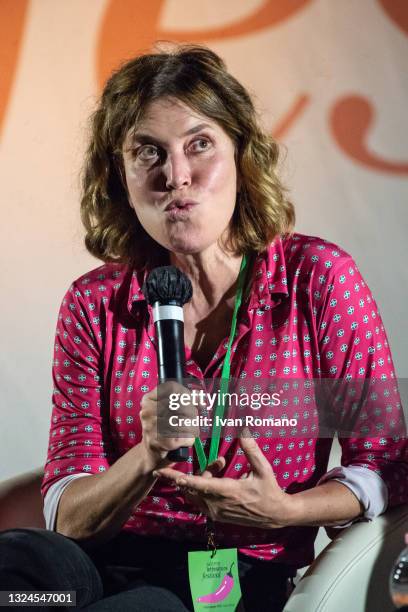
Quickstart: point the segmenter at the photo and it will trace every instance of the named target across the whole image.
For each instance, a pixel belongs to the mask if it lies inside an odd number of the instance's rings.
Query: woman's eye
[[[207,150],[210,146],[210,144],[211,144],[209,140],[202,138],[198,138],[200,139],[197,139],[191,143],[190,147],[193,151],[194,152],[199,152]]]
[[[142,160],[145,161],[149,161],[155,159],[158,155],[158,149],[156,146],[152,145],[144,145],[137,150],[137,157]]]

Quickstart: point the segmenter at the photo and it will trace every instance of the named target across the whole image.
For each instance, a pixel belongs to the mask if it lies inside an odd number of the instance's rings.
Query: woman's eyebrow
[[[193,127],[186,131],[183,135],[184,136],[190,135],[198,132],[206,128],[212,128],[212,126],[210,124],[206,123],[201,123]]]
[[[132,136],[132,143],[138,142],[142,144],[146,144],[148,143],[160,145],[166,144],[158,138],[153,136],[146,133],[138,132],[134,132]],[[207,123],[201,123],[196,125],[189,129],[180,136],[183,137],[194,134],[206,128],[210,128],[214,127]]]

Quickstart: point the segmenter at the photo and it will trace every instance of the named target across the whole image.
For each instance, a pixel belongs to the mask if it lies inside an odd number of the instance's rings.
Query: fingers
[[[175,381],[167,381],[144,395],[141,402],[140,418],[142,427],[142,437],[147,446],[155,451],[166,452],[182,447],[190,447],[194,445],[195,438],[199,435],[199,427],[196,421],[197,410],[193,405],[182,403],[178,406],[177,398],[184,396],[188,400],[190,391]],[[172,402],[176,403],[175,407]]]
[[[248,428],[245,428],[242,433],[240,439],[240,445],[253,469],[254,472],[259,475],[265,475],[270,473],[272,469],[268,461],[257,444],[255,439],[251,437]]]
[[[252,479],[254,478],[254,474],[251,470],[250,472],[242,474],[240,477],[240,480],[248,479]]]
[[[205,495],[221,495],[226,485],[226,479],[211,478],[211,477],[204,478],[200,476],[187,475],[171,468],[163,468],[152,473],[156,476],[160,476],[172,481],[178,486],[184,487],[188,490],[190,495],[194,495],[195,492],[204,494]]]
[[[224,469],[226,462],[224,457],[218,457],[215,461],[208,465],[201,475],[204,478],[210,478],[217,475],[220,472]]]
[[[173,394],[179,396],[185,394],[189,395],[190,393],[189,389],[185,387],[176,381],[166,381],[161,383],[151,392],[151,396],[159,401],[163,399],[167,399]]]

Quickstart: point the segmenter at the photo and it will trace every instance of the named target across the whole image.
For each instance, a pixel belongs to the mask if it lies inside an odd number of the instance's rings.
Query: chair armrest
[[[7,529],[29,527],[38,527],[45,528],[45,523],[43,515],[43,505],[40,490],[43,474],[43,470],[39,468],[37,469],[17,476],[4,481],[0,482],[0,531]]]
[[[323,550],[306,572],[292,593],[283,612],[342,612],[347,611],[372,612],[377,609],[383,612],[391,612],[395,609],[390,598],[388,587],[388,578],[394,562],[404,547],[404,535],[408,528],[408,505],[403,505],[388,511],[371,522],[359,522],[340,532],[336,539]]]

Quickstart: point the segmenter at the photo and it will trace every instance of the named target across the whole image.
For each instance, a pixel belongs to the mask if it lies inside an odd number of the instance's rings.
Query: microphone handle
[[[174,380],[183,385],[185,369],[184,327],[183,321],[176,319],[159,319],[155,323],[157,343],[158,373],[159,383],[163,383],[167,380]],[[168,458],[173,462],[187,461],[189,456],[189,447],[181,447],[168,452]]]

